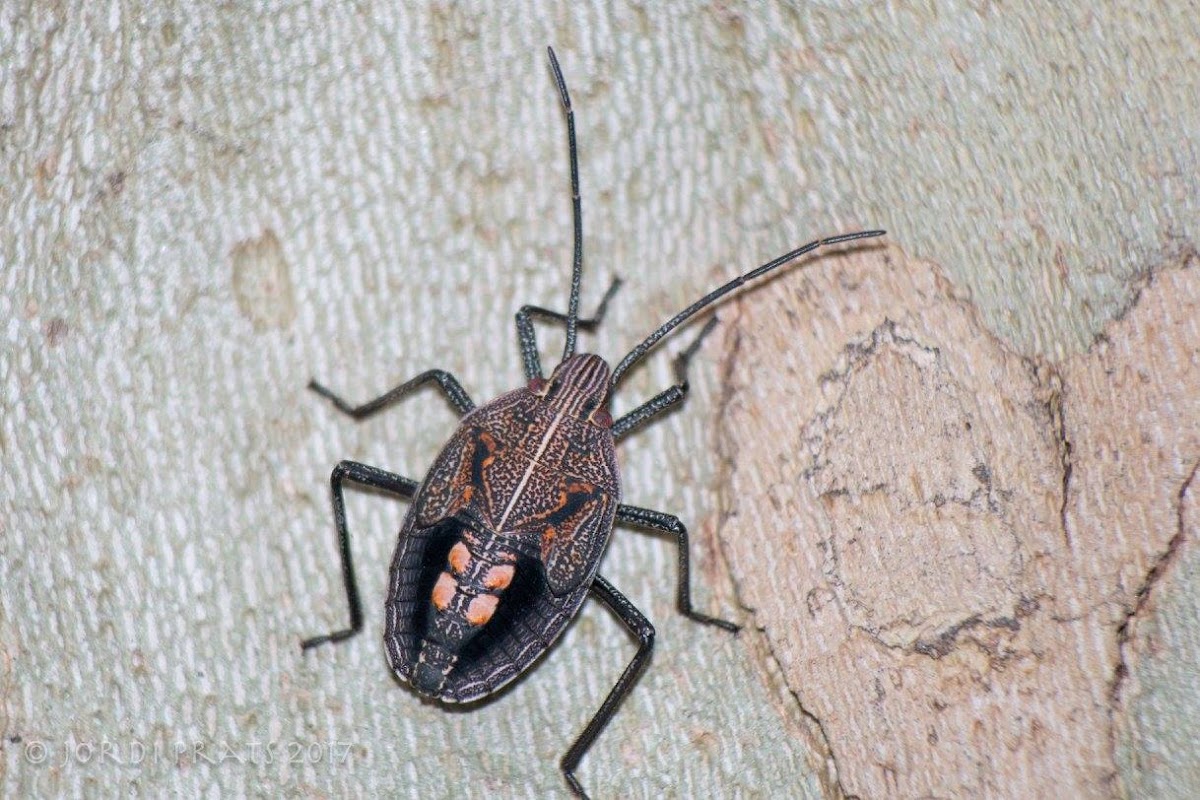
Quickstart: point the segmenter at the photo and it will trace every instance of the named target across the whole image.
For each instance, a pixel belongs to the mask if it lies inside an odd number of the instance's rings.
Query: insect
[[[611,368],[599,355],[575,352],[578,329],[597,325],[620,282],[615,279],[590,320],[579,317],[582,264],[582,221],[574,117],[567,89],[553,49],[548,48],[549,62],[567,121],[574,238],[572,277],[567,314],[527,304],[516,313],[516,325],[527,385],[477,407],[453,375],[436,368],[422,373],[369,402],[355,407],[314,380],[308,387],[357,420],[371,416],[422,386],[435,384],[461,416],[460,424],[421,482],[357,462],[341,461],[331,474],[332,503],[351,627],[302,641],[302,650],[346,639],[363,630],[363,614],[351,556],[342,487],[347,481],[411,499],[390,569],[384,642],[392,671],[423,696],[446,703],[463,703],[490,696],[529,668],[560,636],[589,594],[608,606],[638,640],[638,649],[600,707],[560,761],[561,770],[574,793],[586,796],[574,773],[584,755],[630,691],[653,648],[654,628],[644,615],[597,571],[614,523],[673,534],[678,546],[677,607],[686,617],[736,633],[736,624],[693,610],[690,592],[688,531],[674,515],[623,504],[614,444],[648,421],[679,405],[688,392],[687,365],[715,318],[675,360],[676,383],[614,421],[610,413],[612,395],[628,370],[673,330],[736,288],[820,247],[882,235],[883,231],[864,231],[813,241],[717,288],[662,324]],[[563,358],[547,380],[543,375],[533,324],[535,316],[566,324]]]

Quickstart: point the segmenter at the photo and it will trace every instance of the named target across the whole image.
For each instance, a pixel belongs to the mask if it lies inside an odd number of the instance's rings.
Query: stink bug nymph
[[[632,687],[653,649],[654,627],[597,569],[615,523],[674,534],[679,554],[677,604],[680,612],[694,620],[737,632],[738,626],[693,610],[690,598],[688,536],[684,524],[673,515],[623,504],[614,444],[651,419],[678,405],[687,394],[686,365],[715,318],[675,361],[676,383],[614,421],[610,414],[612,395],[629,368],[679,325],[739,286],[822,246],[882,235],[883,231],[865,231],[813,241],[715,289],[658,327],[611,369],[599,355],[575,353],[577,329],[595,327],[620,282],[615,279],[591,319],[578,319],[582,264],[582,222],[573,110],[555,53],[548,48],[549,62],[566,116],[573,206],[574,260],[567,314],[524,305],[515,316],[527,385],[478,407],[451,374],[438,369],[422,373],[363,405],[353,406],[315,381],[309,387],[357,420],[370,416],[426,384],[435,383],[461,416],[460,424],[421,482],[353,461],[342,461],[331,473],[333,509],[351,627],[301,642],[303,649],[348,638],[362,630],[363,616],[352,563],[342,487],[348,481],[411,499],[390,568],[384,640],[391,670],[423,696],[446,703],[462,703],[490,696],[529,668],[559,637],[589,593],[610,608],[639,641],[638,650],[598,710],[561,760],[561,770],[574,793],[585,795],[573,771]],[[543,377],[532,320],[536,316],[565,323],[566,339],[562,360],[548,378]]]

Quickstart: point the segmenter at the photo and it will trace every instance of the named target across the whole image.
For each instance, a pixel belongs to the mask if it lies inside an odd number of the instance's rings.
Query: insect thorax
[[[583,353],[570,356],[557,366],[548,380],[541,383],[536,393],[543,397],[554,413],[564,413],[574,418],[585,419],[598,409],[604,409],[608,406],[610,370],[603,358],[594,354]]]

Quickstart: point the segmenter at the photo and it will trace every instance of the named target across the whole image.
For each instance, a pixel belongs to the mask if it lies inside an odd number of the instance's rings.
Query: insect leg
[[[436,382],[449,402],[461,416],[475,408],[474,403],[452,374],[441,370],[436,369],[426,371],[386,392],[382,395],[359,406],[353,406],[321,384],[311,379],[308,385],[309,389],[331,401],[337,409],[357,420],[370,416],[395,402],[412,391],[429,382]]]
[[[722,619],[698,612],[693,609],[690,590],[690,561],[687,529],[681,521],[673,515],[629,505],[619,504],[616,511],[616,521],[645,529],[665,532],[676,536],[678,545],[679,563],[677,602],[679,611],[688,618],[700,622],[714,625],[733,632],[740,630],[740,626]]]
[[[342,484],[345,480],[378,489],[409,499],[417,492],[419,482],[374,467],[346,460],[339,463],[332,472],[330,480],[332,492],[332,506],[338,537],[344,583],[349,607],[351,623],[350,628],[303,640],[300,647],[305,650],[327,642],[341,641],[361,631],[363,624],[361,605],[351,557],[349,535],[347,527]]]
[[[568,319],[568,315],[537,306],[525,305],[516,313],[516,323],[520,348],[527,380],[537,377],[542,377],[541,367],[532,317],[536,316],[565,323]],[[590,319],[577,320],[577,324],[580,329],[591,331],[602,321],[610,300],[622,283],[621,278],[615,277]]]
[[[587,796],[574,774],[583,756],[615,713],[616,709],[630,692],[638,675],[650,658],[652,652],[655,632],[653,626],[637,608],[605,579],[597,573],[590,588],[593,594],[606,605],[639,640],[638,650],[592,719],[561,760],[560,766],[573,791],[583,798]]]
[[[688,365],[704,339],[717,323],[718,319],[714,315],[704,326],[695,340],[674,358],[674,370],[677,383],[621,417],[613,424],[612,433],[615,440],[620,439],[649,420],[675,406],[685,398],[689,388],[686,376]]]

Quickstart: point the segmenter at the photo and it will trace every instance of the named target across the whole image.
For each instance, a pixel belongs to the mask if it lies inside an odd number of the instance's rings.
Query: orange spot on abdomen
[[[459,542],[454,545],[450,551],[448,560],[451,567],[456,575],[462,575],[470,565],[470,554],[466,546],[463,542]]]
[[[471,625],[480,626],[488,622],[494,613],[499,601],[498,595],[484,594],[472,599],[468,607],[466,615],[467,620]]]
[[[442,611],[446,610],[457,591],[457,584],[453,576],[446,572],[442,572],[439,577],[433,589],[431,598],[434,606],[437,610]]]
[[[507,588],[510,584],[514,575],[515,569],[513,565],[507,564],[492,567],[488,570],[483,579],[484,586],[488,589],[501,590]]]

